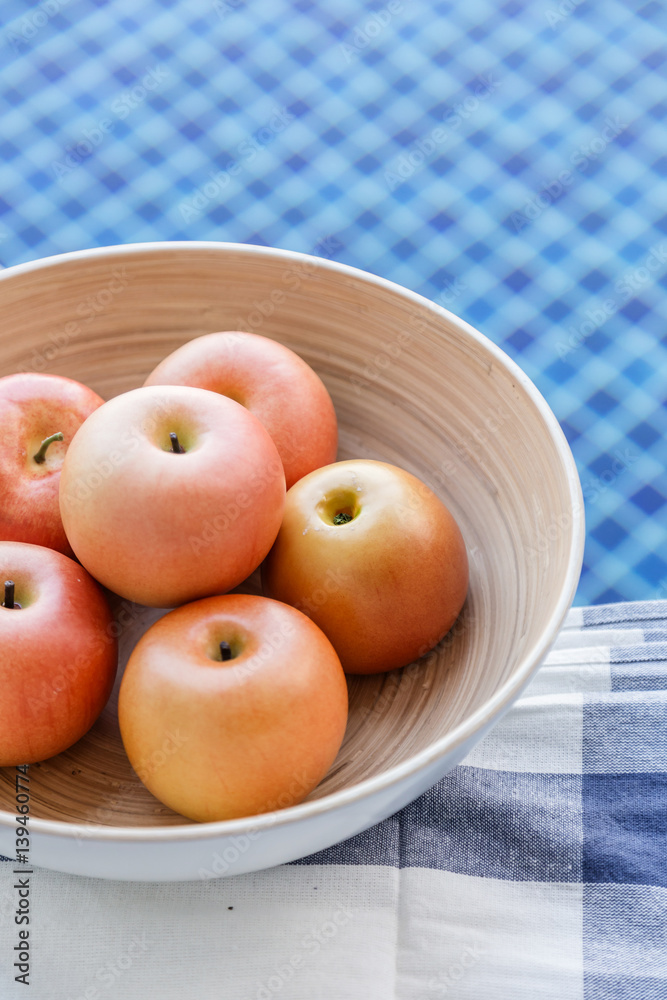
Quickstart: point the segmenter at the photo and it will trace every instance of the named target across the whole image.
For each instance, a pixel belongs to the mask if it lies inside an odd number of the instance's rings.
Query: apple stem
[[[173,453],[180,454],[184,453],[185,449],[180,445],[177,434],[174,431],[169,434]]]
[[[226,662],[232,658],[232,653],[230,645],[225,641],[221,641],[219,644],[222,662]]]
[[[349,523],[353,519],[352,515],[346,512],[340,512],[335,514],[333,518],[333,525],[339,525]]]
[[[15,585],[13,581],[9,580],[4,583],[4,602],[3,606],[9,609],[14,609],[15,605],[14,597],[15,593]]]
[[[38,464],[44,463],[46,456],[46,451],[51,444],[56,441],[64,441],[64,436],[62,432],[57,432],[43,440],[38,451],[34,456],[34,461]]]

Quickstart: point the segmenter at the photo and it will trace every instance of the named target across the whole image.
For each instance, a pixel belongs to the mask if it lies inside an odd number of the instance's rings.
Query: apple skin
[[[68,378],[47,374],[27,373],[0,377],[0,422],[3,446],[0,456],[0,539],[24,542],[45,546],[68,555],[73,554],[62,524],[58,500],[60,473],[67,447],[84,420],[103,403],[103,399],[85,385]],[[64,440],[50,444],[43,464],[33,460],[43,440],[58,432],[63,432]]]
[[[129,760],[142,781],[159,800],[188,818],[200,821],[224,820],[257,814],[301,802],[327,773],[341,745],[347,723],[348,697],[345,675],[331,643],[309,619],[295,609],[259,596],[232,594],[196,601],[169,613],[146,632],[132,652],[121,683],[118,708],[121,734]],[[221,663],[219,643],[227,640],[234,656]]]
[[[410,473],[389,464],[367,460],[339,462],[309,474],[288,492],[282,526],[272,549],[262,567],[262,586],[266,595],[302,609],[325,632],[335,648],[347,673],[371,674],[404,666],[431,649],[450,630],[463,606],[468,587],[468,559],[461,532],[447,508],[429,488]],[[347,523],[334,525],[332,516],[341,511],[356,515]]]
[[[287,347],[266,337],[239,331],[227,331],[201,336],[186,343],[162,361],[147,378],[145,385],[173,384],[190,385],[211,390],[232,398],[246,407],[263,423],[274,441],[283,462],[287,488],[311,471],[336,460],[338,439],[337,420],[332,401],[321,379],[305,361]]]
[[[112,627],[112,615],[102,590],[75,561],[54,550],[26,543],[0,541],[0,602],[4,602],[4,581],[11,580],[15,583],[15,600],[23,607],[10,609],[0,605],[0,689],[0,767],[44,761],[70,747],[87,732],[99,716],[111,693],[117,668],[117,644]]]
[[[177,386],[139,388],[111,399],[91,415],[70,444],[61,475],[60,502],[62,518],[73,552],[94,578],[124,598],[153,607],[172,607],[205,596],[222,593],[238,585],[261,563],[277,534],[284,506],[285,486],[282,464],[270,436],[256,417],[235,401],[203,389]],[[174,454],[170,445],[169,433],[175,432],[186,453]]]

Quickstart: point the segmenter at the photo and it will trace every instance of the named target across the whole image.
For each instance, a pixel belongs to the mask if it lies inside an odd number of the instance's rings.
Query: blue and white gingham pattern
[[[113,996],[115,1000],[170,1000],[196,994],[204,1000],[268,1000],[281,994],[293,1000],[426,1000],[445,996],[450,1000],[666,1000],[667,989],[667,600],[574,609],[535,679],[509,713],[454,771],[395,816],[346,842],[295,863],[260,873],[192,883],[136,884],[107,882],[39,871],[32,876],[35,952],[32,994],[42,1000]],[[0,864],[0,953],[8,955],[15,941],[4,898],[12,899],[10,862]],[[0,996],[19,996],[6,963],[0,965]],[[136,943],[147,930],[150,944],[143,950]],[[134,941],[134,959],[120,971]]]
[[[565,428],[583,481],[589,530],[578,604],[667,596],[667,550],[664,395],[667,246],[665,227],[664,83],[660,74],[667,21],[664,5],[654,2],[571,0],[465,0],[378,0],[366,8],[349,0],[114,0],[3,0],[0,258],[4,265],[82,247],[159,239],[217,239],[269,244],[308,252],[326,237],[337,237],[337,258],[392,279],[441,302],[474,324],[515,358],[540,387]]]

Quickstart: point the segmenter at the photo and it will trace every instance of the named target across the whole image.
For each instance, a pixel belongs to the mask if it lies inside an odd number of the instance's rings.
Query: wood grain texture
[[[520,378],[485,345],[437,312],[391,289],[346,272],[240,248],[164,246],[140,250],[130,248],[104,256],[59,260],[36,269],[3,274],[1,284],[0,375],[20,370],[48,371],[81,380],[106,398],[138,386],[160,359],[191,337],[218,330],[243,329],[275,338],[296,351],[321,375],[333,398],[340,424],[340,458],[373,458],[398,464],[423,480],[442,497],[460,524],[470,555],[471,585],[464,611],[449,637],[420,661],[387,675],[350,678],[350,718],[345,742],[331,771],[311,797],[318,798],[382,772],[426,748],[487,702],[541,635],[561,591],[572,555],[572,495],[556,439]],[[116,716],[115,694],[91,732],[68,751],[31,769],[32,816],[128,827],[174,825],[187,822],[158,803],[134,776],[121,745]],[[160,613],[115,600],[123,662],[140,635]],[[14,773],[0,770],[0,808],[13,812]]]

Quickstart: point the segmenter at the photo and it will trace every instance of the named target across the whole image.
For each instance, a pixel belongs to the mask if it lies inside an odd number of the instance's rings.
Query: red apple
[[[45,760],[71,746],[88,731],[100,714],[112,690],[117,666],[117,645],[112,628],[112,617],[103,592],[82,567],[61,553],[37,545],[2,541],[0,545],[0,588],[4,590],[0,606],[0,690],[0,767]]]
[[[403,666],[432,648],[450,629],[464,604],[468,582],[468,560],[461,532],[447,508],[427,486],[406,471],[382,462],[360,460],[340,462],[311,473],[288,491],[282,527],[261,571],[266,595],[302,609],[325,632],[335,648],[346,672],[364,674],[380,672]]]
[[[265,426],[275,443],[284,465],[287,489],[312,470],[335,461],[337,450],[337,421],[332,401],[322,381],[309,365],[287,347],[266,337],[238,331],[228,331],[206,335],[187,342],[162,361],[147,378],[145,385],[181,384],[208,389],[232,398],[249,409]]]
[[[61,473],[60,504],[64,526],[75,554],[94,577],[122,597],[150,606],[171,607],[197,598],[230,590],[248,576],[264,558],[277,534],[284,506],[285,484],[281,461],[271,438],[258,419],[233,400],[202,389],[178,386],[139,388],[111,399],[90,416],[72,441]]]
[[[121,684],[118,710],[122,738],[131,764],[152,793],[170,808],[196,821],[212,821],[252,815],[299,803],[319,783],[333,762],[343,739],[347,717],[347,686],[339,660],[328,639],[307,617],[291,607],[257,596],[234,594],[200,600],[172,611],[149,629],[132,652]]]
[[[87,417],[103,403],[102,399],[89,388],[68,378],[44,374],[28,373],[0,377],[0,423],[3,447],[0,456],[0,539],[38,544],[71,555],[71,550],[62,523],[58,500],[60,473],[67,448],[75,433]]]

